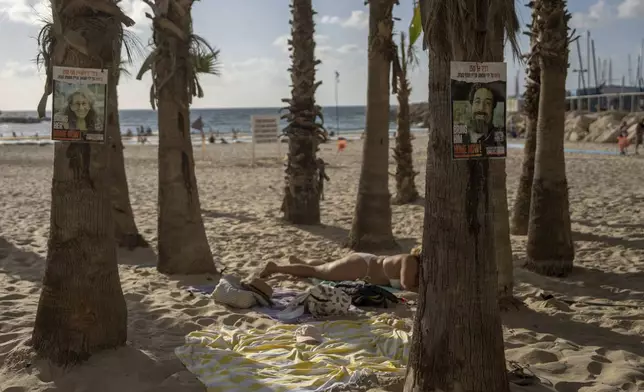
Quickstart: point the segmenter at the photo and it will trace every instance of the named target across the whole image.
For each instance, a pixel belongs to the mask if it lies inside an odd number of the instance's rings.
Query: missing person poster
[[[101,69],[58,67],[54,66],[53,71],[53,97],[52,120],[52,140],[92,143],[104,143],[106,139],[105,129],[106,119],[108,71]]]
[[[452,135],[452,159],[470,159],[503,158],[507,156],[507,146],[505,122],[506,114],[506,94],[507,72],[506,63],[451,62]]]

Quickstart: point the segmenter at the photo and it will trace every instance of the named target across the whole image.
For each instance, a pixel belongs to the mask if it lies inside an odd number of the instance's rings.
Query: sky
[[[280,107],[282,99],[290,95],[286,41],[291,28],[288,22],[290,17],[289,0],[201,0],[193,5],[194,31],[221,51],[221,77],[206,75],[201,78],[206,97],[192,101],[195,108],[258,107]],[[317,71],[317,79],[323,81],[316,98],[320,105],[334,105],[334,70],[340,73],[338,92],[340,105],[362,105],[366,102],[367,38],[368,9],[363,0],[313,0],[316,16],[317,56],[322,62]],[[47,16],[46,0],[0,0],[0,110],[35,110],[43,90],[44,75],[34,63],[37,49],[36,39],[42,18]],[[570,24],[582,35],[582,55],[585,63],[585,32],[590,28],[599,58],[612,58],[614,83],[621,84],[621,75],[627,75],[629,52],[635,69],[644,33],[644,0],[568,0],[568,7],[573,16]],[[125,77],[119,87],[119,103],[121,109],[148,109],[150,77],[146,75],[141,81]],[[144,44],[150,40],[150,21],[144,15],[150,9],[140,0],[122,0],[121,5],[126,13],[138,23],[132,29]],[[421,64],[411,72],[412,102],[426,101],[428,96],[427,77],[428,67],[426,53],[419,52]],[[396,31],[407,31],[412,13],[412,0],[401,0],[394,11]],[[508,95],[514,95],[516,77],[519,72],[519,89],[523,92],[523,66],[515,62],[506,49],[508,68]],[[517,9],[523,26],[529,22],[529,10],[523,4],[528,1],[517,0]],[[571,70],[578,68],[577,52],[573,44],[570,55]],[[577,88],[577,75],[569,71],[567,88]],[[522,51],[528,51],[527,37],[521,34]]]

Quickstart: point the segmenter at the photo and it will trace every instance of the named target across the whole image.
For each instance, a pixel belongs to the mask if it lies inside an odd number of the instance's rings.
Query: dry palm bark
[[[326,134],[321,124],[317,123],[318,118],[322,119],[321,109],[315,102],[315,91],[322,82],[315,82],[315,67],[321,62],[315,58],[314,24],[313,17],[314,13],[311,0],[293,0],[290,6],[292,11],[291,50],[292,65],[290,69],[292,85],[291,99],[282,100],[289,104],[287,113],[281,117],[287,119],[288,125],[284,132],[288,136],[289,144],[288,160],[286,165],[284,195],[282,210],[287,221],[297,224],[320,224],[320,198],[322,190],[319,183],[320,169],[316,154],[320,143],[326,139]]]
[[[135,222],[129,195],[129,190],[125,168],[122,139],[121,139],[118,105],[118,93],[117,88],[120,76],[120,67],[115,67],[110,77],[108,87],[107,104],[111,113],[115,113],[114,121],[108,122],[106,129],[108,140],[110,147],[110,185],[112,208],[114,220],[115,237],[118,245],[129,249],[133,249],[137,247],[148,247],[147,243],[139,233]],[[115,57],[120,58],[121,54],[121,47],[119,46],[118,50],[115,54]]]
[[[532,1],[528,5],[532,10],[532,21],[530,26],[531,46],[531,51],[528,55],[526,74],[526,90],[524,96],[524,108],[526,116],[526,128],[525,133],[526,137],[524,149],[524,156],[522,166],[522,170],[516,192],[511,221],[511,233],[515,235],[527,235],[530,216],[530,209],[536,145],[536,138],[539,107],[540,73],[539,61],[538,57],[532,55],[534,44],[536,24],[534,22],[536,15],[536,10],[540,3]]]
[[[393,23],[392,12],[397,0],[369,0],[368,82],[367,93],[366,123],[363,156],[355,209],[352,226],[347,245],[354,250],[397,248],[397,245],[392,233],[391,198],[388,187],[389,125],[390,66],[396,55],[396,50],[393,40]],[[394,86],[396,78],[392,78]]]
[[[452,130],[450,97],[450,61],[487,61],[495,59],[495,44],[504,38],[495,35],[495,26],[502,27],[517,53],[516,33],[519,27],[513,0],[461,0],[448,2],[441,0],[420,0],[423,27],[429,52],[429,126],[430,130],[426,176],[426,196],[423,241],[420,269],[419,305],[414,326],[405,392],[444,391],[483,391],[508,392],[509,388],[505,365],[502,331],[497,296],[497,276],[493,207],[490,180],[491,169],[489,160],[452,161],[451,156]]]
[[[124,345],[127,337],[127,310],[119,280],[109,184],[109,156],[108,145],[60,142],[55,144],[50,227],[45,274],[32,337],[33,347],[39,355],[61,365],[85,360],[95,352]],[[61,66],[114,69],[119,66],[120,57],[115,57],[115,48],[122,40],[124,24],[131,26],[134,22],[125,16],[113,0],[105,0],[92,2],[56,0],[52,2],[53,18],[51,38],[42,53],[47,73],[47,84],[44,102],[51,91],[51,65]],[[108,106],[107,121],[110,126],[116,121],[116,114]]]
[[[395,175],[396,183],[396,195],[394,198],[394,204],[407,204],[415,201],[419,196],[415,183],[415,178],[418,174],[413,167],[413,151],[411,139],[409,98],[411,91],[411,87],[407,76],[407,72],[409,63],[406,53],[407,48],[404,33],[400,33],[401,40],[399,48],[400,52],[400,72],[397,79],[398,86],[397,93],[397,98],[399,105],[398,109],[397,122],[396,144],[394,150],[394,158],[396,162],[396,171]]]
[[[566,96],[565,83],[567,74],[570,38],[568,26],[570,14],[566,11],[566,0],[538,0],[535,53],[539,60],[541,71],[537,141],[528,233],[526,268],[541,274],[552,276],[565,276],[572,271],[575,252],[572,237],[564,153],[565,96]]]
[[[161,272],[171,274],[196,274],[217,272],[204,228],[194,167],[194,158],[190,132],[189,111],[193,96],[202,96],[203,92],[197,81],[191,51],[197,38],[192,32],[191,11],[193,0],[181,0],[171,1],[157,0],[153,3],[145,0],[152,9],[154,51],[142,66],[142,72],[149,68],[152,72],[153,84],[151,91],[151,103],[158,105],[159,143],[159,173],[158,260],[157,269]]]

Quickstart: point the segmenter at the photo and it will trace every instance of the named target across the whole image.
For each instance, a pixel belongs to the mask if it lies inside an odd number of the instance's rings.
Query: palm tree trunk
[[[477,1],[468,2],[466,9],[475,11],[470,14],[459,14],[444,1],[426,0],[420,3],[429,56],[429,135],[426,175],[425,217],[419,281],[419,300],[404,392],[442,391],[483,391],[508,392],[509,388],[506,371],[501,323],[497,299],[496,236],[493,213],[499,208],[491,202],[498,194],[492,193],[502,181],[491,183],[491,175],[500,170],[500,164],[494,169],[488,160],[455,161],[451,159],[452,119],[450,100],[444,98],[450,96],[450,60],[488,61],[494,58],[487,44],[501,41],[502,37],[494,36],[494,30],[484,33],[487,26],[502,26],[506,31],[519,22],[506,19],[514,9],[511,0],[498,2],[496,7],[478,7]],[[497,10],[494,14],[487,15],[480,9]]]
[[[489,191],[492,196],[492,207],[494,219],[493,227],[495,242],[495,255],[498,277],[498,298],[501,310],[510,310],[521,302],[513,297],[514,279],[514,266],[510,235],[510,228],[509,211],[507,199],[506,159],[491,159],[489,163],[490,170]],[[494,39],[489,39],[491,47],[489,61],[500,62],[504,61],[504,36],[503,25],[499,23],[492,26]]]
[[[526,137],[524,149],[524,155],[521,174],[516,192],[512,215],[511,234],[518,235],[527,235],[530,216],[530,209],[535,157],[537,125],[539,109],[540,71],[538,58],[532,55],[528,61],[527,68],[526,89],[524,102],[527,119],[526,126]],[[533,9],[532,14],[533,21],[531,24],[531,32],[533,38],[536,34],[534,21],[536,16],[535,11],[535,1],[528,4]],[[534,37],[530,42],[534,44]]]
[[[119,279],[110,195],[109,154],[107,145],[57,142],[54,151],[50,229],[45,273],[31,343],[38,354],[59,364],[66,364],[84,360],[95,352],[124,345],[127,337],[127,310]],[[52,7],[60,12],[60,18],[54,13],[54,23],[65,32],[75,31],[89,37],[105,37],[105,41],[88,41],[89,53],[99,53],[103,56],[90,58],[68,46],[65,58],[53,58],[53,65],[91,68],[118,67],[119,59],[112,56],[111,44],[120,39],[120,22],[106,13],[95,13],[86,8],[64,8],[71,1],[52,1]],[[109,106],[107,110],[107,125],[114,126],[115,114]],[[58,39],[53,53],[61,53],[66,42]]]
[[[154,80],[158,89],[159,159],[159,170],[158,263],[157,268],[161,273],[176,274],[188,274],[217,273],[206,235],[202,218],[197,183],[195,175],[193,149],[191,140],[189,114],[190,97],[188,88],[190,68],[190,44],[188,40],[182,40],[155,24],[154,38],[156,47],[160,52],[155,68]],[[166,20],[178,27],[188,38],[191,33],[191,2],[173,4],[183,8],[183,12],[168,12]]]
[[[396,145],[394,149],[394,158],[396,162],[396,195],[394,199],[394,204],[406,204],[414,202],[419,196],[415,183],[415,178],[418,173],[414,171],[413,164],[413,148],[411,140],[409,98],[411,90],[407,76],[407,63],[404,52],[405,48],[404,37],[401,41],[401,73],[399,76],[399,83],[397,97],[399,103],[397,120],[398,124],[396,136]]]
[[[392,10],[396,0],[369,0],[369,42],[366,123],[363,156],[356,204],[352,226],[347,245],[354,250],[362,250],[394,248],[398,247],[393,236],[391,216],[391,198],[388,187],[389,121],[390,71],[392,57],[391,47],[393,30]]]
[[[286,168],[286,180],[283,207],[284,216],[287,221],[297,224],[320,224],[320,191],[318,184],[319,173],[316,154],[319,143],[319,127],[316,122],[319,111],[315,103],[315,92],[319,84],[315,84],[315,68],[318,63],[315,59],[315,51],[313,9],[311,0],[292,0],[292,64],[290,69],[292,84],[292,96],[289,102],[288,126],[285,131],[289,138],[289,147],[288,160]]]
[[[507,310],[512,303],[518,303],[514,300],[513,293],[513,286],[514,270],[512,250],[510,238],[510,233],[509,212],[507,200],[506,175],[506,164],[505,159],[495,159],[490,161],[490,193],[492,196],[492,206],[494,217],[494,222],[493,226],[495,241],[495,256],[498,275],[498,298],[503,310]]]
[[[122,139],[121,139],[118,105],[118,93],[117,88],[119,76],[118,67],[114,75],[109,81],[107,103],[110,111],[115,117],[109,122],[106,128],[108,140],[110,145],[109,153],[110,155],[110,189],[116,241],[119,246],[131,249],[138,247],[148,247],[147,243],[139,233],[135,222],[129,195],[129,190],[125,168]],[[120,48],[117,55],[120,56]]]
[[[565,10],[565,0],[540,0],[539,19],[539,57],[541,72],[541,83],[534,180],[532,187],[532,197],[528,235],[526,268],[547,276],[565,276],[573,270],[574,248],[572,238],[564,153],[565,90],[568,62],[568,22],[570,15]]]

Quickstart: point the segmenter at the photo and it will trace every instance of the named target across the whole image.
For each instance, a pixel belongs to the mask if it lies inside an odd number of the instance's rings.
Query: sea
[[[213,132],[222,136],[231,134],[234,128],[238,131],[238,142],[251,142],[251,115],[280,115],[280,108],[226,108],[224,109],[192,109],[190,113],[191,123],[201,116],[206,134]],[[327,131],[333,132],[334,138],[340,136],[350,139],[359,138],[365,127],[366,108],[362,106],[323,107],[324,124]],[[43,122],[30,124],[0,123],[0,144],[17,143],[19,141],[5,140],[15,133],[18,138],[49,138],[51,126],[51,121],[41,121]],[[129,130],[135,135],[140,127],[151,130],[153,134],[158,134],[157,112],[152,110],[120,110],[120,122],[121,132],[124,136]],[[36,112],[14,111],[5,111],[0,116],[12,117],[37,117]],[[394,133],[396,129],[396,110],[392,107],[389,124],[390,134]],[[427,131],[419,126],[412,128],[413,132]],[[286,126],[286,120],[281,120],[282,129]],[[200,132],[193,129],[192,133],[197,136]],[[51,118],[51,113],[47,113],[47,117]],[[24,145],[24,140],[19,143]]]

